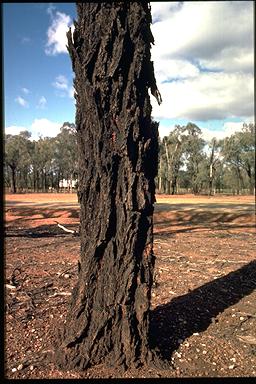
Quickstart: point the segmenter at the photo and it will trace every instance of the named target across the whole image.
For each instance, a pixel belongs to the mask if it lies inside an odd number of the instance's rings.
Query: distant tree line
[[[24,131],[17,135],[5,134],[4,148],[5,152],[4,157],[4,169],[5,187],[14,193],[23,191],[46,192],[53,190],[60,192],[60,180],[73,180],[77,179],[78,168],[77,151],[76,134],[75,125],[67,122],[61,127],[60,132],[57,136],[52,138],[48,137],[40,137],[39,140],[30,140],[31,135],[28,131]]]
[[[184,126],[177,125],[169,135],[159,140],[159,151],[158,174],[156,181],[156,188],[158,193],[172,194],[185,193],[199,194],[204,193],[210,194],[226,192],[235,194],[248,193],[253,194],[255,187],[255,124],[244,124],[242,130],[222,140],[213,139],[208,143],[202,139],[202,132],[200,128],[191,122]],[[55,138],[41,137],[37,140],[31,140],[31,134],[26,130],[17,135],[5,134],[4,175],[5,187],[12,192],[32,191],[37,192],[47,192],[51,190],[60,191],[60,180],[76,180],[78,176],[78,167],[76,134],[75,125],[66,121]]]
[[[214,138],[208,143],[202,139],[202,132],[200,128],[193,123],[189,123],[185,126],[181,126],[177,125],[171,133],[160,141],[158,178],[156,183],[158,193],[174,194],[188,192],[195,194],[204,193],[212,194],[216,192],[220,193],[227,192],[235,194],[246,193],[254,194],[255,184],[255,124],[244,124],[242,129],[243,130],[221,140]]]

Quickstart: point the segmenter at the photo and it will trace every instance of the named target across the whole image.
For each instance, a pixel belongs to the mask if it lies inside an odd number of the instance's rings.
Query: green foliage
[[[181,192],[206,193],[212,194],[216,191],[227,191],[238,194],[245,189],[253,195],[255,186],[255,124],[244,124],[242,131],[236,133],[222,141],[214,139],[207,145],[202,138],[201,129],[191,122],[185,126],[177,126],[170,134],[159,141],[159,148],[158,175],[156,182],[158,192],[162,193],[173,194]],[[40,137],[38,141],[31,141],[29,131],[24,131],[17,135],[5,135],[4,144],[4,172],[5,184],[14,192],[21,190],[48,191],[50,187],[58,190],[60,179],[73,180],[78,178],[78,168],[76,130],[74,124],[65,122],[61,128],[59,133],[55,138]]]
[[[58,172],[63,175],[65,179],[72,177],[78,173],[78,169],[77,148],[76,133],[74,124],[64,123],[61,129],[61,132],[57,135],[55,139],[54,158],[55,162],[55,166]]]
[[[211,194],[215,191],[229,190],[234,193],[239,193],[244,189],[249,189],[249,193],[253,193],[255,182],[255,124],[244,124],[242,131],[238,132],[222,141],[218,141],[215,137],[210,143],[206,143],[202,138],[202,134],[201,129],[191,122],[185,126],[176,126],[174,130],[159,143],[159,171],[157,181],[157,186],[158,192],[168,194],[186,190],[195,194],[204,192]]]
[[[4,161],[6,169],[5,171],[5,175],[7,182],[11,187],[13,192],[16,192],[17,175],[22,173],[26,174],[28,172],[29,164],[30,160],[28,150],[30,142],[29,143],[30,134],[28,131],[24,131],[17,135],[6,135],[4,142]]]
[[[250,193],[254,193],[253,192],[255,185],[255,124],[244,124],[241,132],[237,132],[224,140],[222,144],[222,154],[226,163],[229,167],[229,170],[236,174],[242,185],[243,183],[243,173],[246,173],[249,184]]]
[[[30,141],[31,134],[26,131],[22,132],[18,135],[5,135],[5,153],[4,158],[5,166],[4,173],[6,186],[11,186],[12,191],[21,190],[48,191],[49,187],[58,190],[59,186],[59,181],[63,178],[69,180],[76,179],[78,171],[77,154],[77,147],[75,125],[65,122],[61,128],[61,132],[54,138],[45,137],[41,137],[36,141]]]
[[[188,123],[184,130],[186,135],[185,138],[184,153],[186,160],[187,171],[189,176],[191,180],[191,186],[194,194],[200,193],[202,183],[203,171],[201,164],[205,160],[205,156],[203,152],[204,147],[205,143],[201,136],[202,136],[201,129],[194,124]]]

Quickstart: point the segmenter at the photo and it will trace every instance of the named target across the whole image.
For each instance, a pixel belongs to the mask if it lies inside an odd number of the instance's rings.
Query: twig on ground
[[[154,240],[154,243],[157,244],[165,244],[169,246],[170,248],[170,244],[168,242],[164,242],[159,240]]]
[[[70,267],[61,272],[58,277],[60,278],[60,277],[69,271],[75,268],[77,268],[77,267],[76,263],[75,265],[73,265]]]
[[[19,284],[20,283],[16,281],[16,279],[17,275],[15,273],[16,271],[20,272],[18,274],[21,274],[22,271],[21,268],[17,268],[18,267],[14,268],[14,269],[11,276],[10,281],[11,282],[13,286],[18,286]]]
[[[73,234],[74,236],[78,236],[79,235],[77,231],[76,230],[72,230],[68,229],[64,226],[58,223],[59,222],[54,220],[55,223],[57,223],[57,226],[66,232]]]
[[[38,288],[34,288],[34,289],[28,292],[29,297],[31,295],[36,295],[43,292],[49,288],[53,286],[53,282],[49,282],[47,283],[43,286]]]
[[[214,262],[230,263],[234,263],[237,264],[239,263],[246,264],[246,261],[244,260],[232,260],[226,259],[218,260],[220,259],[215,259]]]
[[[251,344],[252,345],[256,345],[256,338],[250,335],[245,336],[241,335],[237,335],[237,338],[241,341],[245,343]]]
[[[12,371],[15,370],[21,370],[26,368],[32,365],[38,365],[38,363],[42,364],[47,363],[49,363],[50,358],[49,360],[50,355],[53,355],[53,350],[47,350],[39,352],[36,356],[35,356],[31,359],[24,359],[16,363],[11,369]],[[47,360],[44,362],[45,358]]]
[[[12,290],[16,290],[18,288],[16,286],[9,284],[5,284],[5,288],[12,289]]]
[[[48,297],[50,298],[58,296],[71,296],[71,292],[56,292],[52,295]]]
[[[237,312],[237,314],[241,315],[239,316],[244,316],[256,318],[256,314],[253,314],[245,312]]]

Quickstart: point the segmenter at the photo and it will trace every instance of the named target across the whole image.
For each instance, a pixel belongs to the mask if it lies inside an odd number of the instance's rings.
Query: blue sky
[[[16,4],[4,4],[3,10],[4,32],[4,81],[5,103],[5,127],[26,127],[33,130],[36,137],[36,129],[40,129],[42,134],[46,136],[43,130],[43,122],[47,126],[46,133],[50,135],[56,133],[56,125],[48,125],[47,121],[61,124],[65,121],[74,122],[75,110],[74,100],[71,96],[73,80],[73,74],[68,54],[64,52],[53,54],[54,52],[46,52],[48,39],[47,31],[59,15],[57,13],[69,15],[71,24],[76,15],[75,3],[66,3],[56,4],[56,9],[49,8],[49,3],[30,3]],[[54,45],[47,47],[53,49]]]
[[[243,122],[254,122],[253,53],[253,1],[237,1],[199,2],[159,2],[151,3],[153,21],[152,30],[156,42],[152,47],[152,57],[154,61],[156,78],[163,102],[159,107],[152,97],[153,117],[160,122],[159,132],[162,137],[170,132],[176,124],[185,125],[190,121],[195,123],[201,128],[206,139],[210,139],[214,136],[221,138],[241,129]],[[75,107],[72,84],[73,75],[70,59],[65,47],[67,29],[76,17],[75,3],[4,3],[3,8],[4,36],[4,58],[5,132],[15,134],[27,128],[32,133],[32,137],[37,138],[39,133],[45,136],[55,136],[64,121],[75,122]]]

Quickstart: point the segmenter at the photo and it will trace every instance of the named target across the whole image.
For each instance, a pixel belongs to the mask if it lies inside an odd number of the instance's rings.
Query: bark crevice
[[[153,41],[150,29],[150,11],[147,2],[123,2],[121,3],[81,3],[77,5],[78,20],[75,24],[74,34],[68,33],[68,47],[75,76],[74,85],[76,93],[76,120],[79,156],[79,189],[81,241],[79,280],[72,294],[70,309],[65,323],[59,334],[56,350],[56,361],[60,367],[67,369],[84,369],[91,365],[99,364],[116,365],[126,368],[151,363],[156,355],[150,350],[149,333],[149,312],[155,257],[153,253],[153,207],[155,192],[154,178],[157,172],[158,144],[158,124],[151,121],[151,108],[148,90],[156,88],[152,62],[150,60],[150,45]]]

